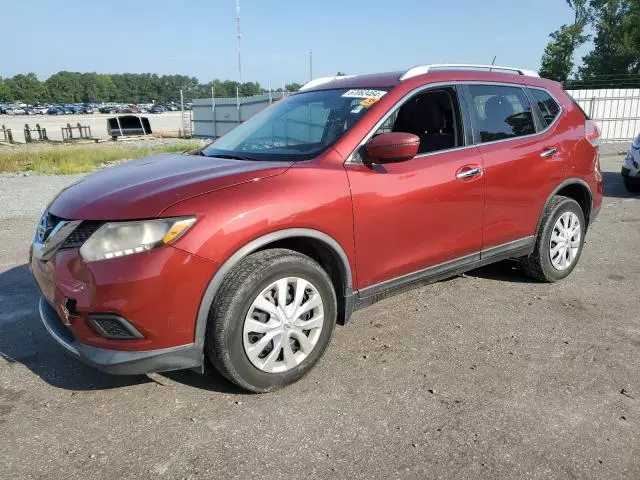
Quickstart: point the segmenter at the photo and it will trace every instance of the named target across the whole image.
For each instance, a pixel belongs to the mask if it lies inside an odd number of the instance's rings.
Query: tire
[[[554,196],[546,207],[541,222],[541,228],[536,239],[533,252],[528,256],[520,259],[522,267],[526,275],[539,281],[552,283],[567,277],[573,270],[579,261],[583,248],[586,229],[584,214],[579,204],[573,199],[562,196]],[[574,242],[577,246],[577,251],[571,261],[566,268],[562,269],[557,268],[552,260],[551,248],[551,238],[558,221],[564,214],[574,214],[578,221],[580,228],[580,241]]]
[[[625,177],[623,177],[624,182],[626,190],[631,193],[639,193],[640,191],[640,178],[634,181],[631,180]]]
[[[337,299],[331,280],[319,264],[310,258],[291,250],[281,249],[271,249],[249,255],[231,270],[224,280],[215,298],[209,316],[205,346],[206,353],[214,367],[226,378],[240,387],[251,392],[262,393],[276,390],[299,380],[311,370],[324,354],[333,332],[337,315]],[[266,313],[254,305],[256,301],[270,295],[274,303],[270,308],[280,309],[279,303],[276,299],[280,288],[273,295],[273,290],[265,291],[283,278],[287,278],[285,308],[296,310],[295,303],[298,297],[293,299],[296,285],[308,285],[303,288],[302,302],[317,301],[316,293],[320,296],[321,304],[309,312],[308,316],[313,319],[323,315],[321,327],[317,330],[308,330],[308,339],[315,343],[307,352],[303,351],[302,342],[298,342],[300,328],[293,326],[304,320],[289,320],[283,316]],[[250,312],[264,324],[280,323],[279,327],[268,333],[254,333],[245,325]],[[257,352],[259,339],[252,343],[254,337],[269,335],[278,329],[282,333],[269,342],[261,354],[266,353],[265,358],[249,357],[250,346]],[[269,364],[269,347],[274,354],[277,348],[281,350],[270,369],[284,369],[284,371],[268,371],[266,365],[256,366],[261,363]],[[285,340],[289,346],[288,361],[292,362],[291,351],[298,358],[296,366],[285,365],[284,346]],[[276,347],[276,340],[282,340],[281,346]],[[303,283],[295,283],[301,278]]]

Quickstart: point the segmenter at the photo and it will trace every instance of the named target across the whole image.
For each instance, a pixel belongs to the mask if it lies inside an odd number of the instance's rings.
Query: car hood
[[[138,160],[132,161],[91,174],[62,191],[49,207],[49,212],[63,218],[73,220],[118,220],[152,218],[158,216],[164,210],[170,206],[192,197],[242,183],[281,174],[291,166],[292,162],[276,162],[233,160],[183,154],[162,154]]]

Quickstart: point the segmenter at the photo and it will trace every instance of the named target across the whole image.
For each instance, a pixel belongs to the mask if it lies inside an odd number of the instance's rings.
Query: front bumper
[[[640,150],[632,147],[627,154],[624,161],[621,172],[622,176],[628,180],[640,182]]]
[[[122,375],[132,375],[200,367],[203,363],[203,354],[202,347],[192,344],[160,349],[143,351],[127,351],[103,349],[82,344],[76,340],[71,331],[63,322],[57,312],[43,296],[39,302],[39,310],[41,319],[49,334],[64,348],[67,353],[81,361],[107,373]]]
[[[160,350],[199,342],[194,333],[198,308],[207,285],[215,270],[214,264],[172,247],[166,247],[139,254],[109,260],[85,263],[76,249],[59,249],[49,260],[40,260],[33,255],[30,262],[30,269],[42,294],[50,306],[55,310],[75,339],[83,345],[106,350],[123,351],[145,351]],[[110,315],[122,317],[141,335],[125,340],[106,337],[92,325],[91,317],[98,315]],[[67,307],[68,302],[73,303],[73,313]]]

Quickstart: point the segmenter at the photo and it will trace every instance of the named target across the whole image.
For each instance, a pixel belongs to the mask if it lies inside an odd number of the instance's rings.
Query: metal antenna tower
[[[239,82],[242,83],[242,77],[241,54],[241,38],[240,15],[240,0],[236,0],[236,26],[237,48],[238,64]]]

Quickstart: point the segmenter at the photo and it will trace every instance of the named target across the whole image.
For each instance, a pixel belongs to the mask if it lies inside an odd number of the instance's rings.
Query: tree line
[[[550,41],[546,47],[542,57],[540,75],[561,82],[570,87],[640,87],[640,0],[566,0],[574,13],[573,23],[563,25],[550,35]],[[582,59],[582,63],[575,69],[573,58],[577,48],[591,40],[594,46]]]
[[[0,78],[0,102],[10,103],[21,102],[29,104],[46,103],[81,103],[85,102],[148,103],[155,102],[161,104],[180,101],[180,90],[183,90],[185,101],[190,101],[195,98],[209,98],[213,89],[216,97],[235,97],[238,88],[240,96],[249,96],[258,95],[267,91],[257,82],[247,82],[243,83],[227,80],[222,81],[217,79],[207,83],[200,83],[197,78],[183,75],[160,75],[148,73],[138,74],[130,73],[112,74],[85,73],[61,71],[52,75],[44,81],[40,81],[35,73],[19,74],[9,78]],[[297,83],[291,83],[285,86],[286,91],[297,91],[301,85]],[[282,91],[281,87],[273,91]]]

